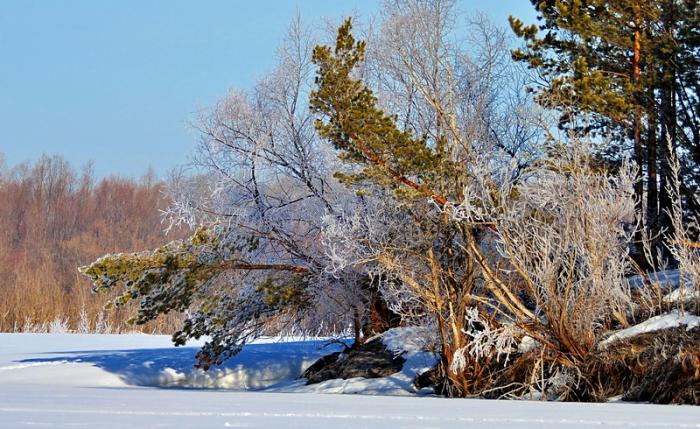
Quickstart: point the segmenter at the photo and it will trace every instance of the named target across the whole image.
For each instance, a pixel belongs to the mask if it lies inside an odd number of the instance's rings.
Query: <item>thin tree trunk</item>
[[[659,214],[659,196],[657,166],[658,161],[657,144],[657,118],[655,94],[653,86],[649,91],[648,97],[647,124],[647,194],[646,221],[647,233],[652,237],[652,242],[654,249],[661,245],[660,235]],[[650,261],[656,267],[658,261]]]
[[[359,313],[357,309],[355,309],[354,312],[353,324],[354,336],[354,340],[353,347],[359,346],[363,343],[363,339],[361,335],[361,331],[362,323]]]
[[[665,230],[666,235],[673,235],[673,227],[670,217],[673,201],[668,189],[672,175],[670,164],[671,155],[676,146],[676,128],[677,124],[675,98],[675,87],[676,71],[673,66],[675,54],[671,53],[668,58],[663,58],[662,64],[661,87],[661,105],[660,109],[661,117],[661,140],[659,144],[660,151],[659,186],[659,227]],[[674,31],[673,14],[673,0],[666,3],[666,16],[664,20],[664,26],[668,37],[672,37]],[[663,247],[665,259],[670,256]]]
[[[634,111],[633,125],[634,157],[637,168],[637,178],[634,188],[636,199],[636,212],[640,215],[644,215],[644,161],[645,157],[644,148],[641,139],[641,121],[642,113],[641,98],[639,93],[641,73],[641,21],[639,4],[636,1],[634,6],[635,16],[635,21],[634,44],[632,70],[632,76],[634,88],[633,98],[635,106]],[[647,266],[652,262],[645,260],[644,254],[641,250],[641,243],[643,238],[642,231],[638,229],[636,237],[637,248],[633,250],[642,266]]]

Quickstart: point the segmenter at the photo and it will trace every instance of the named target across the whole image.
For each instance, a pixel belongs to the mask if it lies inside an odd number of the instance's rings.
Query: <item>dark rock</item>
[[[434,387],[438,385],[442,381],[438,367],[435,367],[422,373],[417,375],[416,376],[413,382],[414,386],[419,390],[423,388],[430,387]]]
[[[307,378],[307,384],[313,384],[332,379],[345,379],[357,377],[370,378],[376,378],[385,377],[401,370],[405,361],[403,357],[387,350],[381,339],[377,338],[361,345],[355,346],[341,353],[337,352],[323,357],[317,361],[304,372],[300,378]]]
[[[324,371],[328,372],[333,364],[335,364],[342,352],[334,352],[334,353],[324,356],[319,359],[309,367],[305,370],[301,377],[309,380],[321,377],[322,379]],[[309,381],[307,384],[311,384]]]

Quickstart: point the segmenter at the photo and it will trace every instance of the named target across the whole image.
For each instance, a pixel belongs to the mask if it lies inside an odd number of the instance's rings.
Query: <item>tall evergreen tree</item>
[[[561,125],[585,133],[599,133],[614,138],[604,155],[619,155],[630,147],[639,172],[636,190],[639,214],[646,206],[645,217],[651,236],[659,236],[664,229],[670,232],[671,226],[667,213],[671,206],[671,198],[667,190],[671,173],[669,160],[677,153],[683,158],[683,187],[688,208],[695,209],[694,193],[696,189],[698,160],[691,155],[698,140],[692,135],[697,119],[698,4],[696,0],[621,0],[613,2],[598,0],[530,0],[539,14],[540,25],[526,25],[515,17],[510,18],[511,28],[525,43],[524,47],[513,52],[514,58],[537,70],[543,79],[537,90],[538,101],[548,107],[562,109]]]

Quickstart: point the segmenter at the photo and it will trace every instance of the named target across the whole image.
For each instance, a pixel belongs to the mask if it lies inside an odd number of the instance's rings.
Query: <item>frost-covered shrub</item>
[[[26,317],[20,332],[29,333],[47,333],[49,324],[47,323],[41,323],[33,321],[30,317]]]
[[[668,192],[673,202],[671,211],[669,215],[673,226],[673,235],[667,239],[666,244],[677,264],[679,273],[678,288],[674,293],[672,301],[682,308],[688,303],[696,314],[700,314],[700,243],[694,242],[692,238],[700,231],[700,221],[695,212],[687,216],[684,210],[681,189],[681,169],[680,162],[670,142],[668,150],[671,155],[671,179],[668,185]]]
[[[84,306],[80,309],[77,331],[75,332],[82,334],[86,334],[91,333],[91,324],[90,319]]]
[[[69,318],[67,317],[63,318],[57,317],[49,323],[48,328],[48,333],[59,334],[63,334],[71,332],[69,326]]]
[[[95,322],[95,327],[93,332],[97,334],[112,334],[113,330],[112,326],[104,311],[102,311],[97,314],[97,318]]]
[[[507,261],[509,269],[516,273],[508,280],[515,291],[526,297],[541,326],[527,332],[544,344],[550,344],[568,355],[565,359],[582,360],[592,348],[603,329],[616,319],[624,325],[631,306],[630,294],[624,277],[631,271],[628,252],[635,229],[634,170],[626,163],[614,174],[601,170],[593,164],[588,146],[578,141],[564,147],[559,147],[517,184],[504,187],[496,194],[515,196],[497,198],[492,217],[495,221],[495,242],[499,252]]]

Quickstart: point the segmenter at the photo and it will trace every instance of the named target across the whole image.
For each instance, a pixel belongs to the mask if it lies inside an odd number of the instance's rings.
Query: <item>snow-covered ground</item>
[[[311,393],[278,393],[304,390],[293,379],[317,357],[338,348],[320,341],[263,342],[251,345],[225,367],[206,374],[192,369],[193,356],[198,347],[174,348],[165,336],[123,335],[0,334],[0,429],[37,427],[134,428],[160,427],[193,428],[255,427],[264,428],[490,428],[580,428],[598,426],[655,428],[681,427],[700,428],[700,407],[610,403],[606,404],[553,403],[522,401],[450,400],[440,398],[355,395],[335,395]],[[409,394],[400,374],[391,379],[334,381],[333,389],[314,389],[328,392],[386,392]],[[409,360],[422,356],[416,353]]]
[[[681,273],[678,269],[647,273],[648,280],[658,285],[667,291],[667,293],[662,300],[667,303],[679,303],[700,298],[700,291],[688,276],[681,278]],[[645,285],[645,281],[641,276],[637,275],[627,278],[627,283],[632,289],[641,287]]]
[[[599,347],[606,348],[618,341],[627,338],[646,333],[658,331],[663,329],[674,328],[684,326],[688,331],[700,325],[700,317],[685,313],[683,313],[678,310],[672,310],[671,312],[656,316],[631,327],[617,331],[604,340],[599,343]]]

